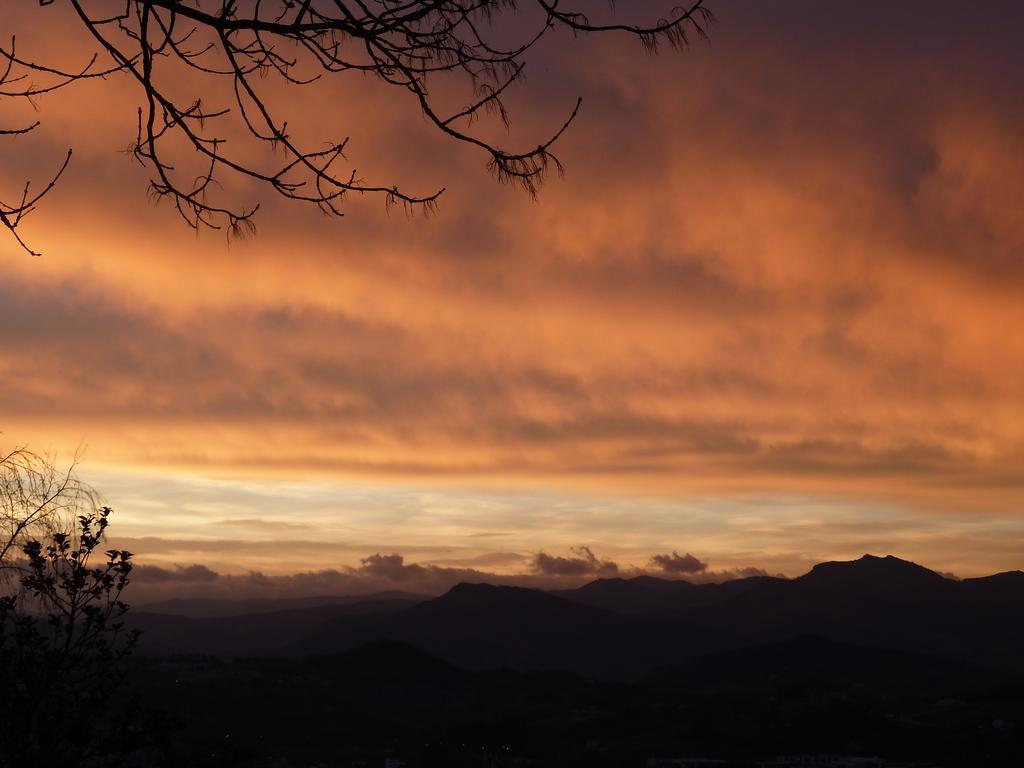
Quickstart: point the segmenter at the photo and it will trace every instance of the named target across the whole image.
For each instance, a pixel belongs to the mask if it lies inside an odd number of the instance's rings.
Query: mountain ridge
[[[1024,572],[1008,572],[959,582],[901,558],[867,556],[853,561],[822,563],[796,579],[754,577],[717,584],[700,584],[651,578],[596,580],[573,590],[548,591],[483,583],[459,583],[437,598],[414,601],[367,601],[220,619],[188,619],[133,612],[133,625],[147,631],[140,650],[153,656],[176,652],[302,656],[337,653],[377,641],[406,643],[450,663],[470,669],[498,668],[563,670],[594,678],[636,680],[656,669],[714,652],[789,641],[799,636],[816,635],[832,642],[926,654],[964,662],[1024,669],[1024,620],[1017,607],[1024,602]]]

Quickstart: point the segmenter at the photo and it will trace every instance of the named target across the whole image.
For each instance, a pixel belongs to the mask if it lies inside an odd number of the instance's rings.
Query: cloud
[[[154,565],[140,564],[133,567],[131,575],[132,582],[155,583],[164,583],[169,582],[206,584],[217,581],[221,575],[204,565],[196,564],[185,566],[179,566],[169,569]]]
[[[541,574],[551,576],[588,576],[611,577],[619,574],[619,566],[613,561],[600,559],[586,546],[579,546],[571,550],[573,555],[569,557],[550,555],[542,551],[535,556],[533,564],[535,571]]]
[[[169,569],[150,565],[137,565],[127,595],[129,600],[139,605],[172,597],[241,599],[257,597],[288,598],[329,595],[363,595],[397,590],[414,594],[437,595],[462,582],[483,582],[521,586],[543,586],[535,577],[492,573],[469,568],[458,568],[407,562],[401,554],[382,555],[378,553],[361,559],[359,565],[298,572],[290,574],[270,574],[257,570],[232,574],[219,573],[200,564]]]
[[[427,153],[418,137],[409,150],[426,176],[453,168],[459,180],[436,220],[401,222],[362,208],[340,223],[268,198],[265,232],[225,254],[221,239],[194,239],[174,218],[127,191],[103,136],[79,128],[94,112],[45,99],[43,139],[88,135],[75,157],[96,173],[66,178],[53,205],[38,211],[40,228],[57,239],[38,269],[5,262],[0,278],[0,371],[0,401],[10,405],[5,430],[53,444],[75,444],[88,432],[95,457],[113,463],[209,467],[253,476],[267,471],[500,478],[571,478],[635,488],[645,482],[812,487],[834,477],[855,494],[918,481],[991,483],[1014,475],[1023,434],[1014,414],[1022,342],[999,330],[1023,319],[1010,287],[1024,280],[1013,256],[1023,236],[1013,205],[1023,173],[1005,173],[1005,158],[1022,158],[1011,40],[990,20],[943,3],[927,20],[900,11],[886,28],[864,27],[864,10],[798,3],[788,12],[766,14],[756,3],[739,3],[715,30],[715,46],[652,61],[615,38],[578,42],[588,67],[552,54],[553,78],[524,107],[527,126],[541,123],[572,93],[587,96],[586,130],[571,131],[559,147],[571,175],[546,189],[541,209],[480,174],[456,147]],[[369,136],[405,134],[402,102],[385,100],[357,113]],[[846,54],[853,28],[872,57],[853,66]],[[928,44],[953,32],[962,45],[937,58]],[[353,111],[326,108],[317,124],[350,124]],[[791,48],[814,55],[815,70],[795,66]],[[940,82],[948,98],[937,102],[921,82]],[[374,158],[388,176],[391,151]],[[971,49],[970,39],[992,40],[983,52]]]
[[[297,572],[290,574],[268,574],[258,570],[232,574],[219,572],[200,564],[167,568],[145,564],[136,566],[127,599],[140,604],[170,597],[239,598],[263,597],[286,598],[326,595],[357,595],[396,590],[423,595],[438,595],[463,582],[530,587],[542,589],[580,585],[594,579],[621,575],[617,563],[597,557],[587,546],[572,548],[569,557],[548,555],[542,552],[535,556],[530,572],[497,573],[472,567],[462,567],[426,562],[410,562],[400,553],[375,553],[359,559],[358,565]],[[508,565],[515,554],[515,562],[521,565],[526,557],[513,553],[499,553],[499,558],[480,557],[477,561],[495,560]],[[640,575],[643,570],[629,569],[627,576]]]
[[[769,577],[786,578],[784,574],[772,573],[765,569],[757,567],[745,567],[736,569],[707,570],[696,573],[687,574],[683,579],[695,583],[722,583],[739,579]]]
[[[673,575],[680,574],[694,574],[701,573],[707,570],[708,564],[687,553],[681,556],[674,550],[669,554],[654,554],[650,559],[651,564],[665,573]]]
[[[486,552],[472,557],[440,559],[433,561],[438,565],[465,566],[511,566],[516,567],[524,564],[533,559],[527,555],[515,552]]]
[[[665,578],[673,578],[698,583],[720,583],[739,579],[774,576],[781,578],[786,578],[782,573],[771,574],[764,568],[750,566],[738,568],[710,569],[709,563],[687,552],[681,555],[674,549],[671,553],[654,554],[648,561],[655,574]]]
[[[361,560],[361,571],[367,575],[397,581],[403,581],[422,577],[428,572],[422,566],[411,564],[405,564],[403,556],[399,554],[383,555],[377,553]]]
[[[210,522],[210,526],[239,528],[247,530],[309,530],[313,528],[311,524],[277,520],[271,520],[260,518],[229,518]]]

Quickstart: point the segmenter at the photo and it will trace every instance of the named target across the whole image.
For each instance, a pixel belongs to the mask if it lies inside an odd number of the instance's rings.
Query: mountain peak
[[[817,585],[866,587],[881,589],[896,589],[910,587],[922,587],[938,585],[949,581],[941,575],[916,563],[890,555],[882,557],[866,554],[857,560],[824,562],[814,566],[810,572],[801,577],[796,581]]]
[[[533,606],[547,606],[552,603],[559,604],[563,601],[542,591],[528,588],[480,583],[461,582],[439,597],[418,605],[425,611],[454,608],[459,609],[468,607],[485,611],[503,611],[526,608]]]
[[[450,588],[446,594],[449,595],[489,594],[496,590],[500,589],[500,587],[484,582],[459,582]]]

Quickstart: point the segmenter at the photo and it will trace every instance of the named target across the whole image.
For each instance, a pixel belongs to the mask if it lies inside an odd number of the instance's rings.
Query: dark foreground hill
[[[1016,768],[1024,764],[1024,690],[1019,678],[923,654],[863,649],[818,638],[800,638],[787,642],[703,656],[656,673],[641,683],[601,683],[558,671],[465,670],[402,643],[376,643],[339,654],[303,658],[139,660],[133,678],[149,700],[159,701],[171,713],[179,765],[296,768],[415,766],[444,768],[505,766],[631,768],[659,765],[751,768],[782,754],[877,756],[875,762],[797,762],[784,765],[937,766],[944,768]],[[699,764],[672,760],[697,755],[722,762]]]
[[[579,589],[554,592],[466,583],[433,600],[386,599],[219,618],[194,619],[137,612],[132,621],[145,631],[142,650],[146,654],[201,653],[294,657],[338,653],[379,640],[413,645],[459,667],[481,670],[495,668],[563,670],[596,679],[637,680],[657,669],[711,653],[786,641],[809,635],[853,645],[917,653],[1003,670],[1024,670],[1024,573],[1015,572],[959,582],[898,558],[866,556],[856,561],[821,564],[797,579],[753,578],[716,585],[696,585],[647,577],[629,580],[600,580]]]

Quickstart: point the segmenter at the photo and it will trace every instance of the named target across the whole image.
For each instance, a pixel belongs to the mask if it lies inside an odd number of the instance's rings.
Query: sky
[[[228,182],[224,195],[261,205],[255,237],[230,241],[220,232],[194,232],[146,194],[147,173],[123,152],[134,136],[138,92],[122,78],[83,84],[28,105],[0,99],[0,121],[42,120],[34,135],[0,143],[0,191],[5,198],[50,169],[70,145],[76,154],[65,178],[19,231],[42,256],[29,257],[9,238],[0,238],[0,442],[82,458],[80,471],[115,509],[112,534],[144,564],[139,577],[170,591],[249,590],[267,582],[291,594],[390,587],[433,592],[465,577],[544,585],[640,571],[692,578],[725,578],[753,571],[794,576],[823,560],[892,553],[962,577],[1024,567],[1024,208],[1024,58],[1019,51],[1024,13],[1016,3],[737,2],[715,2],[709,41],[651,56],[632,39],[555,37],[530,60],[527,82],[510,95],[511,136],[529,147],[584,98],[579,118],[556,146],[567,175],[549,180],[536,199],[493,180],[480,153],[430,131],[415,104],[363,77],[274,92],[299,133],[324,140],[350,135],[349,156],[362,175],[425,193],[445,187],[436,215],[409,217],[369,197],[350,200],[341,219],[329,218],[244,182]],[[3,8],[1,26],[17,31],[19,51],[70,66],[89,43],[60,4]]]

